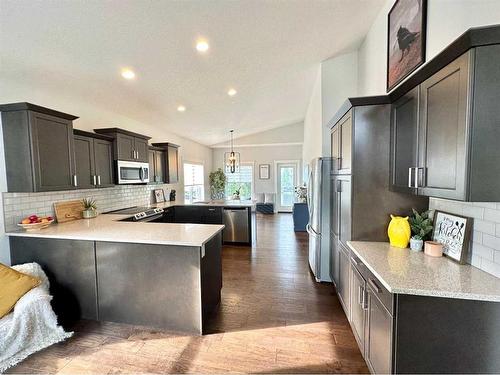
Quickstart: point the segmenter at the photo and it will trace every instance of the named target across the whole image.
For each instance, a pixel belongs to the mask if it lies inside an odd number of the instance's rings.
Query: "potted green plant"
[[[243,187],[241,186],[237,188],[234,193],[232,199],[235,200],[240,200],[241,188]]]
[[[84,206],[84,210],[82,211],[82,215],[84,219],[96,218],[97,214],[97,210],[96,201],[90,198],[83,198],[82,202]]]
[[[412,236],[410,240],[410,249],[416,251],[422,251],[423,245],[424,240],[426,240],[432,232],[433,228],[432,218],[430,216],[430,210],[419,213],[413,208],[413,215],[409,218],[410,227],[412,232]]]
[[[209,175],[209,179],[210,191],[211,199],[216,200],[220,200],[224,199],[225,192],[225,188],[227,179],[225,174],[221,168],[219,168],[215,171],[211,171]]]

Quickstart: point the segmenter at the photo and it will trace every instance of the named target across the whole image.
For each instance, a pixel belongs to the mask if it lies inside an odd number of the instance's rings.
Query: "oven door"
[[[122,161],[117,161],[117,168],[118,184],[138,184],[147,183],[149,180],[149,164],[147,163],[136,162]]]

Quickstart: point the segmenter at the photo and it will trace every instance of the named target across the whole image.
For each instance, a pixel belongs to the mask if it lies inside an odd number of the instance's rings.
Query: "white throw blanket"
[[[38,351],[72,336],[72,332],[68,333],[64,331],[62,327],[58,326],[56,316],[50,304],[52,297],[49,293],[49,282],[41,267],[36,263],[29,263],[11,267],[24,273],[41,278],[42,282],[39,286],[26,293],[16,304],[12,312],[0,319],[0,373],[20,362],[30,355]]]

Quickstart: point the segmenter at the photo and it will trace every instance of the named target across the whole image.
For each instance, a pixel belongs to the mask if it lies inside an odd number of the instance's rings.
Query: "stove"
[[[134,221],[132,222],[148,221],[161,220],[164,210],[161,208],[152,208],[136,206],[131,207],[107,212],[104,214],[120,214],[122,215],[131,214],[133,215],[119,221]]]

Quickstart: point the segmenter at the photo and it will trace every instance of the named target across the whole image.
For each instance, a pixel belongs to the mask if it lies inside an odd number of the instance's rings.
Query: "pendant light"
[[[230,130],[230,152],[226,152],[224,158],[226,163],[225,164],[225,169],[226,173],[234,173],[239,172],[240,157],[240,153],[234,151],[233,136],[233,134],[234,130]]]

